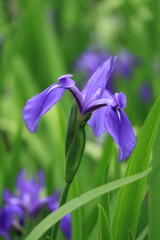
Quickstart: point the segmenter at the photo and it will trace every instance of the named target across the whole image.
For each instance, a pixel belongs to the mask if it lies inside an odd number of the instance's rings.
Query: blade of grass
[[[106,233],[104,234],[99,234],[99,239],[103,240],[105,237],[109,240],[112,240],[112,235],[111,218],[110,200],[110,193],[107,193],[101,196],[101,211],[99,211],[99,218],[98,220],[100,221],[99,228],[99,233],[102,232]],[[109,161],[106,166],[105,172],[104,175],[103,184],[108,183],[109,183],[109,166],[110,168]]]
[[[98,218],[98,240],[110,240],[112,239],[111,235],[111,231],[110,224],[107,214],[104,208],[101,204],[98,204],[99,213]]]
[[[58,221],[64,216],[68,213],[71,212],[76,209],[90,201],[99,196],[105,193],[112,191],[125,185],[131,183],[140,179],[148,175],[151,169],[148,169],[148,170],[138,174],[125,178],[106,184],[81,195],[80,197],[77,197],[64,205],[61,207],[56,211],[52,213],[39,223],[37,227],[35,227],[25,240],[33,240],[37,239],[37,240],[54,224]]]
[[[128,228],[135,237],[139,216],[142,202],[144,194],[146,179],[142,179],[141,181],[131,184],[122,188],[118,197],[113,220],[113,224],[114,228],[113,237],[114,240],[122,240],[127,239],[128,235]],[[156,102],[146,120],[138,140],[136,148],[133,153],[129,160],[129,163],[126,172],[126,176],[129,176],[139,172],[143,171],[148,168],[150,156],[155,138],[160,118],[160,97]]]
[[[153,149],[153,159],[152,163],[153,171],[151,177],[150,189],[149,196],[149,240],[158,239],[160,239],[160,229],[159,225],[160,215],[160,190],[159,192],[160,186],[160,150],[159,146],[160,140],[160,126],[158,131],[155,143]]]
[[[149,230],[148,225],[147,225],[136,239],[137,240],[144,240],[147,235]]]
[[[79,208],[74,212],[72,214],[72,238],[78,240],[82,240],[83,238],[83,231],[82,222],[83,224],[82,215],[82,210],[83,209]],[[80,193],[79,186],[79,182],[77,178],[79,177],[77,175],[74,180],[70,190],[71,196],[78,196]],[[77,233],[78,231],[78,235]]]

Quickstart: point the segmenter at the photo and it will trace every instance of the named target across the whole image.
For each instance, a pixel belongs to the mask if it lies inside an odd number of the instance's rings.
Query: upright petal
[[[61,85],[57,84],[52,84],[52,85],[39,94],[35,96],[28,100],[23,110],[23,118],[26,125],[29,131],[33,133],[36,132],[37,127],[40,119],[52,106],[58,102],[63,95],[65,90],[66,89],[59,86]]]
[[[38,177],[37,181],[35,181],[37,184],[40,190],[45,186],[45,178],[44,173],[41,169],[38,173]]]
[[[87,83],[82,92],[82,95],[85,103],[84,106],[85,109],[87,105],[93,101],[97,100],[101,94],[102,91],[106,88],[107,82],[113,69],[113,65],[116,59],[116,57],[111,57],[101,65],[93,74]]]
[[[105,118],[105,125],[108,132],[114,139],[114,140],[117,144],[119,148],[119,160],[120,162],[124,160],[125,158],[129,157],[133,150],[136,144],[135,136],[131,125],[125,113],[121,110],[115,110],[110,106],[109,105],[106,109]]]
[[[26,171],[22,169],[22,171],[21,169],[17,177],[16,182],[16,186],[19,192],[20,193],[24,191],[24,187],[26,180]]]

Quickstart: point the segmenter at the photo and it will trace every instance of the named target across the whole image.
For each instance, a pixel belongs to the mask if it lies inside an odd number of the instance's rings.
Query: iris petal
[[[96,110],[92,113],[91,117],[87,123],[89,124],[92,129],[93,132],[95,137],[98,137],[106,131],[106,128],[104,123],[105,121],[105,117],[106,107],[102,107]]]
[[[13,213],[10,207],[6,206],[4,206],[4,207],[0,209],[0,236],[3,236],[8,240],[12,239],[8,236],[8,234],[7,234],[11,227],[13,217]]]
[[[62,218],[60,225],[62,231],[66,237],[67,240],[70,240],[72,236],[71,225],[71,214],[70,213],[66,215]]]
[[[58,78],[59,82],[61,87],[68,88],[69,88],[75,85],[75,82],[71,79],[69,78],[74,76],[71,74],[65,74],[67,75],[62,75],[62,76]]]
[[[11,240],[10,236],[6,233],[4,231],[0,230],[0,236],[2,236],[7,240]]]
[[[108,132],[111,135],[118,146],[119,148],[119,160],[120,162],[124,160],[125,158],[129,157],[134,148],[136,144],[136,142],[135,137],[133,132],[132,127],[125,113],[121,110],[115,110],[110,106],[109,105],[106,109],[105,118],[105,125]]]
[[[72,233],[71,220],[71,214],[69,213],[63,217],[60,222],[60,227],[67,240],[70,240],[71,238]],[[59,204],[56,200],[55,202],[53,201],[51,202],[49,202],[48,205],[51,211],[53,211],[53,212],[57,210],[59,205]]]
[[[52,106],[58,102],[63,95],[65,90],[65,89],[61,87],[57,84],[52,84],[52,85],[39,94],[35,96],[28,100],[23,110],[23,118],[26,125],[29,131],[33,133],[36,132],[37,127],[40,119]]]
[[[106,87],[109,77],[113,70],[113,66],[116,59],[116,57],[111,57],[106,61],[99,67],[97,69],[93,74],[85,86],[82,92],[82,94],[85,104],[84,103],[84,108],[86,108],[88,104],[89,104],[93,101],[98,100],[102,92]]]
[[[92,112],[92,113],[91,117],[87,123],[89,124],[92,129],[93,133],[94,133],[95,137],[98,137],[106,131],[105,122],[105,114],[107,107],[107,105],[111,105],[113,103],[114,99],[113,95],[107,90],[105,89],[101,94],[100,99],[95,101],[90,105],[90,109],[95,108],[101,105],[103,106],[103,104],[106,105],[106,106],[98,108]]]

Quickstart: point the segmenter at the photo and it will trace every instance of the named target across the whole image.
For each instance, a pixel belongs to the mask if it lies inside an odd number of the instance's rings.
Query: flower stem
[[[68,182],[66,182],[65,185],[61,198],[60,202],[59,207],[63,205],[63,203],[64,205],[67,199],[68,194],[70,187],[70,183]],[[50,237],[51,237],[52,240],[56,240],[57,235],[59,226],[60,225],[60,221],[58,222],[53,226]]]

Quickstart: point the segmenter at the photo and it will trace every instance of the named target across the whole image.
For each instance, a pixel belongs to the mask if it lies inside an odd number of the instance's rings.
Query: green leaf
[[[128,229],[128,239],[131,240],[135,240],[135,239],[131,231]]]
[[[98,236],[97,231],[98,233],[97,227],[97,223],[94,228],[92,230],[87,238],[87,240],[97,240],[98,238],[98,237],[97,234]]]
[[[148,225],[147,225],[136,239],[137,240],[144,240],[148,233],[149,227],[148,229]]]
[[[111,158],[111,156],[113,156],[114,145],[112,144],[114,143],[112,138],[108,135],[107,134],[106,140],[103,146],[103,150],[102,155],[97,166],[97,169],[95,179],[95,185],[98,186],[101,184],[102,184],[103,178],[106,170],[106,166],[107,166]]]
[[[153,158],[152,163],[153,171],[151,177],[150,185],[149,202],[149,240],[158,239],[160,239],[160,229],[159,225],[160,215],[160,190],[159,192],[160,186],[160,149],[159,145],[160,141],[160,126],[159,129],[156,139],[153,149]]]
[[[83,229],[82,212],[82,208],[78,208],[77,210],[72,213],[72,239],[81,240],[85,239],[83,237]],[[78,176],[76,176],[73,181],[71,186],[70,193],[71,198],[75,197],[76,196],[80,195],[79,185]],[[78,236],[77,234],[78,231]]]
[[[111,240],[111,228],[109,228],[110,224],[110,223],[104,208],[101,204],[98,204],[99,213],[98,218],[98,240]]]
[[[103,215],[105,214],[105,219],[104,217],[102,218],[101,214],[99,214],[100,222],[103,222],[100,225],[101,230],[102,230],[101,232],[105,232],[105,234],[101,235],[102,236],[98,239],[103,239],[105,237],[106,237],[105,239],[112,240],[112,234],[111,219],[111,215],[110,198],[110,193],[105,193],[101,198],[101,204],[104,212]],[[103,184],[109,182],[109,172],[110,166],[108,161],[107,163],[104,175]],[[104,223],[105,225],[105,230],[104,227]],[[100,229],[98,230],[100,231]]]
[[[114,190],[139,179],[144,177],[149,174],[150,170],[149,168],[148,170],[138,174],[125,178],[103,185],[88,192],[70,201],[48,216],[42,221],[38,224],[28,236],[25,240],[37,240],[54,224],[62,218],[62,217],[90,201],[97,197],[101,196],[103,194]]]
[[[142,202],[144,194],[146,179],[142,179],[141,181],[126,186],[121,189],[118,197],[113,220],[113,224],[114,228],[113,237],[114,240],[122,240],[127,239],[128,235],[128,228],[132,232],[135,237],[139,216]],[[133,153],[129,160],[129,163],[126,172],[126,176],[129,176],[139,172],[141,172],[148,168],[150,156],[152,149],[158,126],[160,118],[160,97],[156,102],[146,120],[138,140],[136,148]]]

